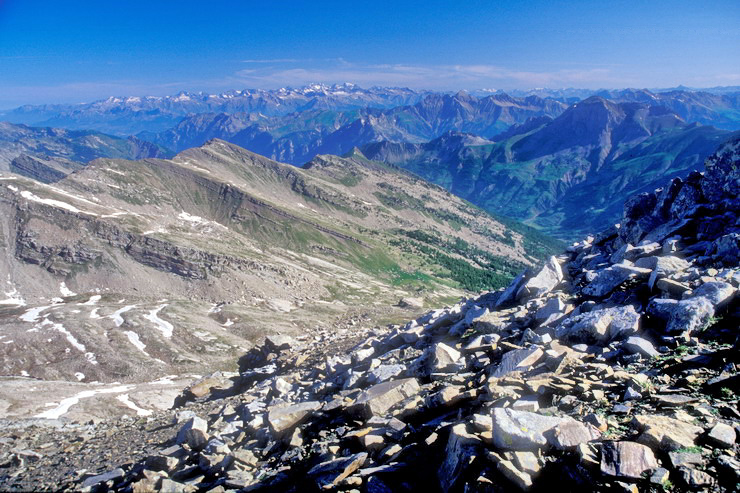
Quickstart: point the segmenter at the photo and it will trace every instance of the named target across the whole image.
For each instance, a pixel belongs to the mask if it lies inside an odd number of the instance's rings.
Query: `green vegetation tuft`
[[[463,289],[474,292],[485,290],[494,290],[506,286],[510,281],[524,266],[520,263],[494,255],[471,245],[459,238],[447,240],[425,231],[417,230],[397,230],[398,234],[406,237],[389,241],[392,245],[397,247],[403,252],[422,257],[431,265],[437,267],[435,274],[446,277],[460,285]]]

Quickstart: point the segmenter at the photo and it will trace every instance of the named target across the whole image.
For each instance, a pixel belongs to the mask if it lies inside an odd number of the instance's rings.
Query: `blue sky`
[[[81,102],[117,95],[163,95],[185,90],[220,91],[239,88],[297,86],[312,82],[353,82],[362,86],[391,85],[450,90],[489,88],[575,87],[596,88],[740,85],[740,0],[636,0],[628,1],[534,0],[347,2],[250,1],[78,0],[0,0],[0,109],[26,103]]]

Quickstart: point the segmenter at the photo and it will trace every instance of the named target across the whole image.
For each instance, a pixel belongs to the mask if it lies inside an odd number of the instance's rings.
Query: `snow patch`
[[[40,317],[41,312],[47,309],[52,307],[54,305],[49,305],[33,308],[28,310],[23,314],[19,317],[21,321],[32,323],[34,323],[38,321]]]
[[[4,293],[8,298],[0,301],[0,305],[10,305],[25,306],[26,304],[25,300],[21,296],[17,289],[13,286],[11,290]],[[11,283],[8,281],[9,285]]]
[[[75,338],[73,334],[68,331],[61,323],[55,323],[51,321],[46,317],[41,324],[42,327],[46,326],[51,325],[51,329],[61,333],[65,336],[68,342],[79,351],[85,353],[87,348]]]
[[[124,333],[127,337],[130,343],[133,345],[143,353],[148,356],[150,355],[145,351],[146,345],[143,343],[141,341],[138,334],[132,331],[125,331]]]
[[[67,287],[65,282],[61,282],[60,285],[60,293],[61,293],[63,297],[70,297],[75,296],[78,294],[72,291]]]
[[[201,340],[205,342],[212,342],[218,339],[207,331],[196,331],[192,334],[194,335]]]
[[[195,225],[210,225],[219,227],[225,229],[229,229],[219,223],[205,219],[199,216],[192,215],[182,210],[178,217],[181,220],[189,222]]]
[[[108,318],[113,319],[117,327],[120,327],[124,322],[124,318],[123,320],[122,314],[136,307],[136,305],[128,305],[118,310],[112,314]]]
[[[101,298],[101,295],[94,295],[90,297],[90,299],[86,302],[80,304],[82,305],[91,306],[96,304]]]
[[[90,215],[97,216],[97,214],[85,211],[83,211],[68,203],[57,200],[51,199],[44,199],[39,197],[35,195],[29,191],[22,191],[21,196],[26,199],[35,202],[53,206],[67,210],[71,212],[78,213],[82,213]]]
[[[174,328],[172,324],[158,317],[158,313],[167,306],[167,304],[163,304],[158,307],[150,311],[144,318],[153,322],[162,333],[165,338],[171,338],[173,333]]]
[[[57,404],[55,403],[48,403],[47,406],[55,406],[54,408],[36,415],[33,417],[43,419],[57,419],[67,413],[71,407],[79,403],[80,400],[91,397],[98,394],[115,393],[121,393],[129,391],[134,387],[130,385],[124,385],[122,386],[93,390],[89,390],[81,392],[71,397],[64,399]]]
[[[121,394],[116,397],[117,400],[121,402],[129,408],[137,412],[137,416],[150,416],[153,412],[153,411],[140,408],[135,403],[131,401],[128,394]]]

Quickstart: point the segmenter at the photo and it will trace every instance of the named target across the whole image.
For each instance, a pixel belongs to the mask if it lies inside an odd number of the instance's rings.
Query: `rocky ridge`
[[[113,462],[121,467],[77,472],[75,487],[88,491],[318,491],[322,490],[387,491],[477,491],[546,490],[556,481],[562,489],[574,491],[703,490],[736,492],[740,463],[736,457],[740,415],[737,409],[739,245],[738,142],[734,140],[706,161],[706,173],[673,180],[664,188],[627,199],[621,224],[573,245],[540,268],[526,270],[504,289],[463,300],[451,307],[431,311],[404,325],[357,333],[361,342],[329,334],[310,340],[270,337],[241,358],[239,375],[215,374],[193,383],[181,397],[175,417],[162,414],[137,428],[155,429],[160,422],[171,428],[168,441]],[[27,447],[29,438],[4,440],[5,489],[22,488],[34,483],[17,468],[42,463],[49,457],[30,448],[11,447],[19,440]]]

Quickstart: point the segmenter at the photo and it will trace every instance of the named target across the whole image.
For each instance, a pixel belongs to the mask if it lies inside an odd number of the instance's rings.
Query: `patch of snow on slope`
[[[143,353],[148,356],[150,355],[145,351],[146,345],[143,343],[141,341],[138,334],[132,331],[125,331],[124,333],[127,337],[130,343],[133,345]]]
[[[128,211],[120,211],[110,214],[103,215],[100,217],[105,218],[114,218],[127,215],[131,215],[141,217],[141,215],[137,213]]]
[[[192,215],[182,210],[178,217],[181,220],[189,222],[195,224],[216,226],[225,229],[229,229],[219,223],[205,219],[199,216]]]
[[[86,354],[86,347],[75,338],[73,334],[68,331],[61,323],[55,323],[51,321],[46,317],[41,324],[42,327],[50,325],[52,329],[61,333],[65,336],[68,342],[79,351]]]
[[[101,299],[101,295],[94,295],[90,297],[90,299],[86,302],[80,304],[89,306],[94,305]]]
[[[60,285],[60,293],[61,293],[63,297],[70,297],[75,296],[78,294],[72,291],[67,287],[65,282],[61,282]]]
[[[82,213],[90,215],[96,216],[97,214],[81,210],[65,202],[60,201],[52,199],[44,199],[39,197],[35,195],[29,191],[22,191],[21,196],[26,199],[31,201],[53,206],[67,210],[76,213]]]
[[[150,311],[144,318],[153,322],[162,333],[165,338],[171,338],[174,328],[172,324],[158,317],[158,313],[167,306],[167,304],[163,304],[158,307]]]
[[[124,322],[124,318],[123,320],[122,314],[136,307],[136,305],[128,305],[118,310],[112,314],[108,318],[113,319],[117,327],[120,327]]]
[[[95,202],[99,202],[99,199],[93,197],[94,202],[66,191],[48,184],[40,184],[50,189],[59,194],[66,196],[75,200],[95,206],[97,205]]]
[[[26,304],[25,300],[21,296],[20,294],[10,280],[7,281],[11,288],[10,291],[5,291],[5,294],[8,298],[0,301],[0,305],[10,305],[25,306]]]
[[[131,401],[128,394],[121,394],[115,398],[125,405],[136,412],[138,416],[150,416],[153,412],[153,411],[140,408],[135,403]]]
[[[47,309],[52,307],[54,305],[49,305],[33,308],[28,310],[23,314],[19,317],[21,321],[33,323],[37,322],[39,320],[41,312]]]
[[[85,354],[85,358],[87,359],[89,363],[93,365],[97,365],[98,364],[95,354],[91,352],[86,352]]]
[[[190,215],[190,214],[184,211],[183,211],[179,214],[178,218],[185,221],[197,223],[202,223],[207,222],[206,220],[199,216]]]
[[[64,399],[54,408],[36,415],[33,417],[44,419],[57,419],[67,413],[71,407],[79,403],[80,399],[88,398],[98,394],[115,393],[121,393],[130,391],[134,386],[129,385],[125,385],[109,388],[83,391],[71,397]]]

